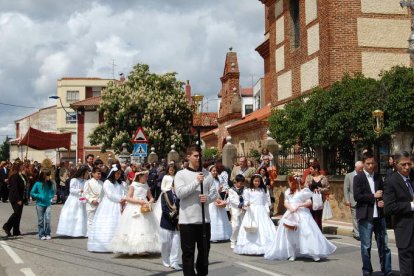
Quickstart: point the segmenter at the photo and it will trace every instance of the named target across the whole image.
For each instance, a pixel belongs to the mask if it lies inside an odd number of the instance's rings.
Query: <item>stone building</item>
[[[406,9],[401,8],[398,1],[390,0],[373,1],[369,0],[326,1],[319,0],[259,0],[265,6],[265,30],[264,41],[255,49],[264,58],[264,69],[265,103],[271,103],[276,107],[281,107],[285,103],[297,97],[310,92],[315,86],[327,87],[336,81],[340,80],[345,73],[362,73],[368,77],[377,78],[381,70],[386,70],[396,65],[410,66],[409,55],[406,50],[407,46],[407,39],[410,33],[410,19]]]

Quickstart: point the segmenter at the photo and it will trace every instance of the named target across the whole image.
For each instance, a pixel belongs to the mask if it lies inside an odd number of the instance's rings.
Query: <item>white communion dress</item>
[[[308,208],[304,207],[300,207],[296,212],[297,230],[291,230],[284,226],[284,223],[290,224],[292,214],[288,209],[279,222],[276,237],[268,247],[264,255],[265,259],[276,260],[285,260],[289,258],[304,257],[316,259],[325,258],[336,250],[336,246],[327,240],[320,230],[313,218]],[[296,192],[292,195],[289,188],[285,193],[285,200],[292,205],[303,203],[312,198],[312,192],[307,188]]]
[[[103,185],[103,198],[99,205],[95,214],[91,230],[89,234],[87,248],[88,246],[88,251],[95,252],[111,252],[110,246],[116,229],[119,223],[121,215],[121,206],[120,201],[125,195],[124,185],[119,183],[112,183],[108,180],[106,180]]]
[[[80,200],[85,183],[84,179],[77,178],[73,178],[70,182],[70,194],[65,203],[62,209],[60,214],[59,221],[56,234],[73,237],[87,237],[87,216],[86,207],[85,203],[81,202]]]
[[[229,221],[227,214],[226,208],[221,208],[216,206],[214,202],[209,204],[210,221],[211,229],[211,236],[210,241],[222,241],[229,240],[231,236],[232,232],[232,227]],[[214,185],[216,186],[216,190],[218,191],[220,183],[219,179],[214,179]],[[220,197],[219,193],[217,193],[217,197]]]
[[[118,226],[111,244],[111,248],[114,253],[129,254],[129,255],[145,253],[161,253],[161,245],[159,235],[159,224],[153,211],[145,213],[141,213],[141,205],[129,202],[123,212]],[[138,182],[134,182],[129,186],[134,188],[133,198],[147,201],[147,194],[149,190],[149,186]]]
[[[276,228],[269,216],[269,212],[271,204],[269,191],[265,192],[261,189],[252,189],[248,188],[243,191],[244,205],[250,203],[250,207],[248,207],[242,222],[234,251],[236,254],[259,255],[264,254],[268,244],[273,243],[276,233]],[[256,231],[245,231],[249,228],[252,228],[253,224]]]

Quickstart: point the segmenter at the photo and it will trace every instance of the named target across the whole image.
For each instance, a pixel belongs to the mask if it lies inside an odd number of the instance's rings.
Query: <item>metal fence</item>
[[[275,159],[276,165],[278,170],[278,174],[287,174],[293,170],[297,171],[301,171],[305,170],[308,166],[308,159],[315,157],[315,151],[310,148],[298,148],[292,147],[294,148],[285,149],[279,152],[278,156]]]

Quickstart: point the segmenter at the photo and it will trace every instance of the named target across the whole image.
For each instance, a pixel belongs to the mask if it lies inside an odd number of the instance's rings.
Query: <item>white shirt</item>
[[[368,180],[370,187],[372,193],[375,194],[375,185],[373,177],[373,175],[370,175],[364,168],[364,172]],[[377,218],[378,216],[378,214],[377,205],[375,201],[374,207],[373,218]]]

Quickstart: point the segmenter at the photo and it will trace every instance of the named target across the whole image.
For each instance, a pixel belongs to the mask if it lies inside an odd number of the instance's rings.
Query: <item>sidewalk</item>
[[[352,232],[353,228],[352,223],[345,222],[332,220],[325,220],[322,222],[323,232],[324,234],[339,235],[344,236],[348,236],[353,237]],[[394,230],[392,229],[388,229],[387,231],[388,239],[388,243],[395,243],[395,239]],[[282,215],[278,215],[278,216],[271,217],[276,226],[277,224],[278,226],[278,221],[281,219]]]

